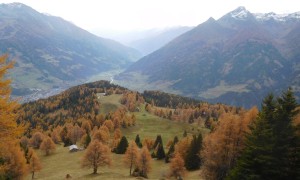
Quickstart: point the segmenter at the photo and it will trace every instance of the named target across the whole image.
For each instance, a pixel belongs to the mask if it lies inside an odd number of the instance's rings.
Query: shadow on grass
[[[133,178],[131,177],[117,173],[111,172],[101,172],[96,174],[91,173],[93,174],[89,174],[82,176],[85,180],[85,178],[90,178],[105,179],[124,179]]]

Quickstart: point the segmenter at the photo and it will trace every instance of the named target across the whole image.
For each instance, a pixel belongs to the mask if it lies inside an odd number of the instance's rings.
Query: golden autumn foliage
[[[140,176],[147,178],[148,178],[148,173],[150,172],[151,168],[151,163],[152,159],[149,151],[147,147],[145,146],[141,149],[140,154],[138,160],[138,167]]]
[[[236,163],[237,159],[244,147],[244,143],[245,133],[249,131],[248,125],[257,118],[258,110],[255,106],[247,112],[239,116],[235,114],[227,113],[222,115],[219,120],[219,124],[215,127],[214,131],[205,137],[203,143],[203,148],[201,153],[203,160],[203,172],[206,179],[221,179],[225,178],[228,172],[233,168]]]
[[[30,145],[34,148],[38,149],[43,141],[45,135],[43,133],[39,132],[35,132],[32,136],[30,140]]]
[[[7,143],[5,147],[2,147],[1,151],[4,153],[1,156],[1,160],[4,162],[1,167],[2,167],[0,173],[0,179],[22,179],[27,175],[28,171],[25,156],[18,143]]]
[[[22,127],[17,125],[16,121],[17,115],[16,110],[19,106],[17,102],[10,99],[11,90],[10,85],[11,81],[6,79],[5,80],[5,75],[9,69],[13,68],[13,62],[7,63],[6,61],[8,57],[7,55],[2,55],[4,56],[0,56],[0,158],[2,162],[0,165],[0,176],[5,178],[9,177],[18,178],[22,177],[26,173],[24,162],[25,158],[19,147],[16,142],[17,138],[21,135],[23,131]]]
[[[125,153],[124,159],[123,160],[125,165],[130,168],[129,174],[131,175],[132,173],[132,169],[133,167],[137,167],[138,163],[139,149],[134,141],[131,141],[129,144]]]
[[[73,87],[57,95],[50,97],[46,99],[41,99],[34,102],[25,103],[19,108],[18,113],[19,114],[18,121],[21,122],[25,122],[29,123],[28,131],[27,135],[31,135],[28,133],[33,129],[39,128],[44,131],[54,128],[60,125],[63,126],[67,122],[75,124],[76,123],[80,124],[87,120],[90,122],[91,127],[96,126],[100,127],[103,123],[105,119],[105,115],[99,113],[101,105],[98,98],[98,93],[104,92],[104,88],[113,93],[117,91],[120,93],[126,90],[119,86],[111,84],[106,81],[96,81],[98,82],[89,83]]]
[[[105,144],[108,144],[110,136],[109,133],[106,133],[108,132],[102,129],[100,129],[96,131],[93,136],[93,140],[97,140]]]
[[[4,79],[4,77],[7,72],[7,70],[13,67],[13,62],[7,63],[6,64],[7,55],[3,55],[5,56],[0,56],[0,113],[1,111],[0,117],[1,121],[0,122],[0,146],[6,145],[6,142],[13,140],[17,137],[22,133],[22,128],[17,126],[16,120],[17,116],[16,112],[15,111],[19,106],[17,102],[15,101],[10,100],[11,89],[10,86],[11,81],[6,79]]]
[[[169,174],[170,177],[175,177],[175,179],[181,179],[185,176],[186,172],[184,160],[181,156],[180,154],[176,153],[174,157],[174,158],[171,159]]]
[[[189,147],[191,143],[192,139],[192,138],[188,136],[183,138],[175,145],[175,153],[179,154],[183,159],[186,157],[188,150]]]
[[[75,126],[70,127],[69,131],[68,129],[69,134],[68,135],[72,143],[72,144],[76,144],[77,142],[78,141],[79,141],[84,134],[85,133],[84,129],[83,129],[76,124]]]
[[[40,146],[40,149],[43,151],[45,151],[45,154],[46,156],[51,154],[51,153],[55,151],[56,147],[55,143],[54,143],[50,137],[45,137],[42,142]]]
[[[148,150],[151,150],[153,148],[155,141],[152,139],[148,138],[144,138],[144,139],[142,143],[143,147],[147,147]]]
[[[81,163],[82,167],[93,168],[93,174],[96,174],[99,166],[111,165],[112,160],[111,157],[111,153],[110,148],[97,140],[93,140],[89,145],[87,148]]]
[[[130,112],[132,112],[136,111],[139,105],[145,102],[142,96],[137,92],[132,92],[128,91],[128,92],[123,93],[123,95],[120,101],[121,103],[121,104],[125,105]]]
[[[32,179],[34,179],[34,174],[42,169],[42,166],[40,161],[38,157],[33,149],[29,149],[29,153],[28,151],[29,157],[29,170],[32,174]]]

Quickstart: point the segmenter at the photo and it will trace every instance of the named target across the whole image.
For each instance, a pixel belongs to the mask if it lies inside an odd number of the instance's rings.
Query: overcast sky
[[[205,21],[210,17],[217,19],[228,12],[233,10],[239,6],[244,6],[251,12],[255,13],[259,12],[264,13],[268,12],[283,13],[288,13],[300,11],[299,0],[19,0],[18,2],[23,3],[41,12],[56,16],[59,16],[87,30],[103,29],[108,30],[125,30],[159,28],[175,26],[195,26]],[[12,0],[0,0],[0,3],[16,2]]]

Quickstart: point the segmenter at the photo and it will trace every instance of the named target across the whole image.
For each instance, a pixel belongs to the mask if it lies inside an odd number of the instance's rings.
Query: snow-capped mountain
[[[300,97],[300,22],[299,13],[283,15],[276,15],[275,13],[259,14],[254,14],[250,12],[243,7],[239,7],[216,20],[212,18],[180,36],[162,48],[144,57],[132,65],[123,73],[118,77],[126,86],[142,90],[146,87],[149,89],[162,90],[196,98],[211,102],[218,102],[246,107],[250,107],[254,105],[259,105],[263,97],[271,91],[275,94],[279,94],[289,86],[295,90],[296,96]],[[135,87],[130,86],[133,83]],[[271,19],[268,21],[264,19]]]
[[[241,6],[242,7],[239,7],[233,11],[229,13],[231,17],[233,17],[235,19],[239,20],[243,20],[247,19],[248,16],[249,18],[249,14],[251,17],[251,14],[246,8]]]
[[[300,12],[297,12],[289,14],[277,14],[273,12],[269,12],[271,13],[256,13],[254,14],[255,18],[259,21],[265,21],[272,20],[272,19],[276,21],[284,22],[290,20],[300,20]]]

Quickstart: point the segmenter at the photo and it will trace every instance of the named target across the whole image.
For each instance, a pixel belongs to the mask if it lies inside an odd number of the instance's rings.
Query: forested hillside
[[[9,81],[3,80],[3,75],[13,64],[6,64],[6,57],[0,57],[1,66],[0,73],[1,113],[1,124],[0,163],[0,179],[21,179],[25,178],[50,179],[76,178],[83,179],[95,178],[110,179],[134,178],[139,177],[154,179],[166,178],[207,179],[246,179],[250,177],[266,179],[292,179],[299,176],[300,119],[299,106],[296,102],[292,89],[285,90],[278,98],[271,94],[265,97],[260,112],[256,106],[249,109],[221,104],[212,104],[161,92],[149,91],[141,94],[110,83],[106,81],[93,82],[74,87],[58,95],[25,104],[18,106],[17,102],[9,100],[10,89]]]

